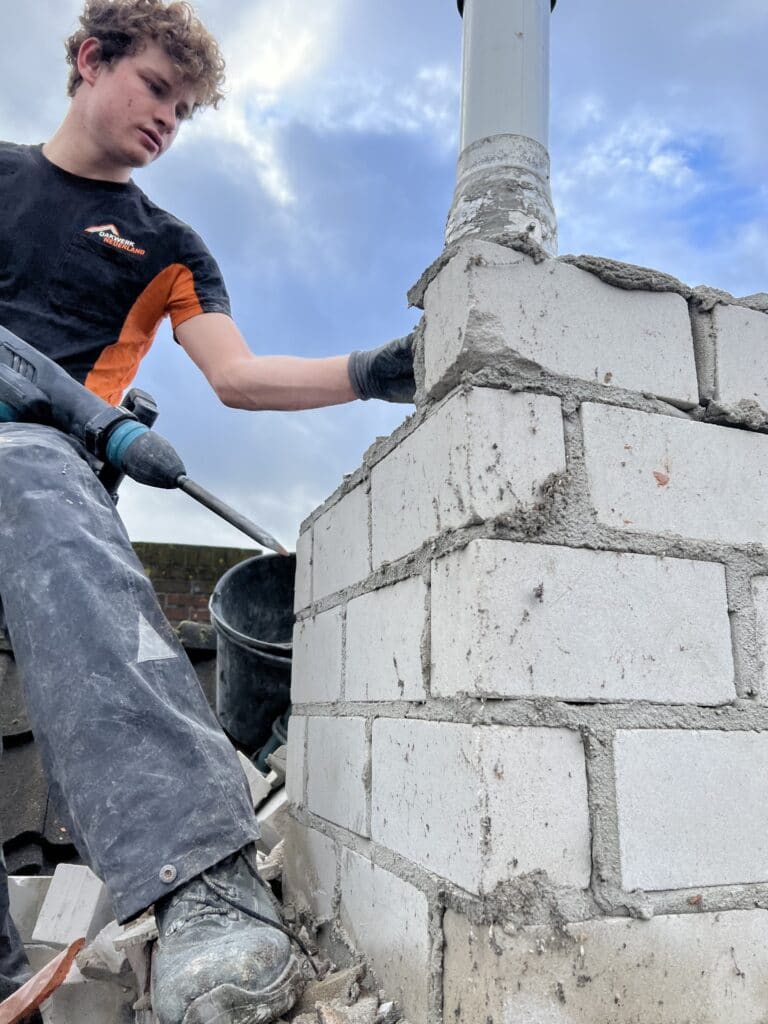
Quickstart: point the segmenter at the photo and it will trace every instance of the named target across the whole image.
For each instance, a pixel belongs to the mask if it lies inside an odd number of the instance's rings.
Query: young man
[[[160,934],[153,963],[153,1009],[160,1024],[196,1024],[203,1021],[264,1024],[290,1009],[303,984],[304,965],[281,928],[268,893],[256,875],[252,843],[259,834],[238,760],[206,705],[193,672],[160,611],[111,502],[72,440],[47,427],[6,423],[0,427],[0,592],[34,730],[47,768],[64,802],[79,851],[108,887],[119,921],[126,921],[154,904]],[[55,136],[41,148],[0,143],[0,323],[55,359],[78,380],[113,403],[121,399],[164,316],[170,316],[177,339],[227,405],[247,409],[301,409],[372,397],[409,402],[414,389],[410,338],[372,352],[315,360],[253,355],[231,318],[228,297],[217,265],[196,233],[148,200],[131,180],[132,173],[166,153],[185,118],[221,99],[224,66],[217,45],[186,3],[157,0],[87,0],[79,31],[68,40],[71,107]],[[24,954],[7,912],[7,883],[0,884],[0,994],[7,994],[25,978]]]

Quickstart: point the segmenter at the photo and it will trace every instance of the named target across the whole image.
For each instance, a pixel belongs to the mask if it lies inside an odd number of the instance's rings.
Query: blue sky
[[[407,332],[418,320],[404,298],[409,287],[440,252],[456,172],[461,26],[453,0],[199,0],[198,11],[221,39],[230,67],[229,97],[219,112],[207,112],[185,129],[171,154],[135,179],[158,202],[195,226],[215,253],[227,278],[236,319],[255,352],[322,356],[375,345]],[[656,267],[694,284],[707,283],[741,294],[765,290],[768,267],[768,148],[763,99],[768,93],[768,64],[764,57],[768,4],[757,0],[648,0],[643,5],[601,0],[560,0],[552,24],[552,173],[562,252],[590,252]],[[221,407],[196,369],[163,329],[136,382],[154,393],[162,408],[158,427],[182,452],[191,475],[292,545],[301,520],[358,464],[365,447],[400,423],[408,408],[371,403],[293,414],[236,412]],[[39,143],[52,134],[66,108],[62,40],[75,24],[79,2],[38,0],[26,6],[1,0],[5,85],[0,96],[0,138]],[[248,546],[246,540],[181,495],[128,486],[120,507],[133,539]]]

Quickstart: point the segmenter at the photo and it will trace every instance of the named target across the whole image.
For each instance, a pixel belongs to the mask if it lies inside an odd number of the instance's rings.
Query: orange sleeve
[[[162,320],[169,310],[170,297],[178,288],[185,294],[189,287],[183,280],[191,275],[188,269],[176,263],[166,268],[151,281],[137,299],[126,318],[118,340],[104,349],[85,380],[85,386],[113,405],[119,404],[125,391],[134,379],[142,359],[150,348]]]
[[[174,330],[186,321],[205,312],[198,297],[192,272],[186,267],[178,267],[179,273],[175,276],[168,300],[167,309]]]

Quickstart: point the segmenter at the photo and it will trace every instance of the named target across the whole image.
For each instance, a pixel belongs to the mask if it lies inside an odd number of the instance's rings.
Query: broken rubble
[[[358,964],[352,967],[338,971],[308,985],[290,1017],[291,1024],[405,1024],[394,1001],[385,1001],[382,994],[372,995],[362,992],[361,987],[366,978],[366,964]]]
[[[282,788],[272,795],[257,814],[257,818],[261,829],[261,837],[258,841],[257,846],[262,852],[269,853],[278,845],[285,835],[290,817],[286,789]]]
[[[285,841],[281,840],[274,848],[268,856],[257,851],[257,868],[262,879],[267,882],[273,881],[282,877],[284,864]]]
[[[238,752],[238,757],[245,773],[248,783],[254,809],[257,809],[269,796],[272,791],[272,787],[269,781],[242,752]]]
[[[134,973],[138,998],[133,1007],[136,1014],[136,1024],[152,1024],[150,992],[151,952],[151,944],[158,936],[156,921],[153,914],[148,912],[136,921],[124,928],[122,936],[113,942],[117,951],[124,951]]]
[[[356,1002],[360,995],[360,986],[366,974],[365,965],[361,964],[329,975],[323,979],[309,983],[295,1008],[295,1012],[302,1013],[313,1011],[317,1003],[329,1003],[335,1001],[341,1001],[347,1005],[351,1005]]]
[[[400,1014],[397,1005],[393,1000],[388,1002],[382,1002],[377,1012],[375,1024],[399,1024],[401,1020]]]
[[[130,985],[131,966],[124,950],[115,948],[115,940],[122,937],[123,929],[116,921],[112,921],[99,932],[94,940],[78,953],[76,960],[78,968],[84,977],[90,980],[123,982]]]
[[[347,1006],[340,1002],[336,1002],[328,1005],[318,1004],[317,1008],[318,1024],[376,1024],[377,1013],[379,1002],[377,996],[363,998],[351,1006]]]
[[[109,922],[79,954],[65,981],[42,1008],[44,1024],[154,1024],[150,1000],[150,972],[152,943],[158,935],[155,920],[151,912],[129,925],[121,927],[114,921]],[[360,991],[367,974],[365,964],[358,964],[310,983],[290,1016],[280,1024],[403,1024],[395,1002],[384,1002],[384,993],[374,996]],[[281,840],[268,857],[259,855],[259,867],[265,878],[280,877],[284,844]],[[30,953],[45,962],[56,957],[59,950],[40,944],[29,946]],[[310,934],[303,927],[302,932],[306,944],[311,944]]]
[[[270,779],[274,774],[276,781],[272,788],[282,787],[285,783],[287,772],[287,745],[282,745],[267,757],[267,765],[271,768]]]
[[[29,934],[45,935],[48,941],[28,940],[28,952],[37,969],[59,956],[58,943],[73,936],[73,928],[82,928],[91,939],[59,988],[42,1008],[43,1024],[155,1024],[150,1003],[150,975],[152,943],[157,936],[156,921],[150,912],[124,928],[111,919],[94,934],[95,925],[104,916],[106,903],[105,888],[88,868],[63,864],[54,879],[21,879],[15,889],[19,916]],[[360,991],[367,972],[364,964],[359,964],[311,983],[290,1016],[282,1024],[402,1024],[396,1004]],[[285,844],[279,831],[287,808],[284,788],[271,796],[261,816],[267,843],[274,843],[269,854],[258,853],[259,870],[267,882],[281,877]],[[305,927],[301,932],[306,944],[315,946]]]
[[[128,925],[122,927],[120,936],[115,938],[114,943],[116,949],[126,951],[134,947],[139,947],[152,941],[158,937],[158,932],[155,918],[152,913],[148,912]]]

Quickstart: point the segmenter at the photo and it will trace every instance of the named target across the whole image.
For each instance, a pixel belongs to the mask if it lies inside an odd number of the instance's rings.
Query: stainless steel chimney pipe
[[[464,19],[464,47],[460,154],[456,190],[446,232],[447,245],[470,236],[501,241],[524,232],[552,256],[557,252],[557,224],[550,191],[548,142],[549,124],[549,22],[556,0],[457,0]]]

